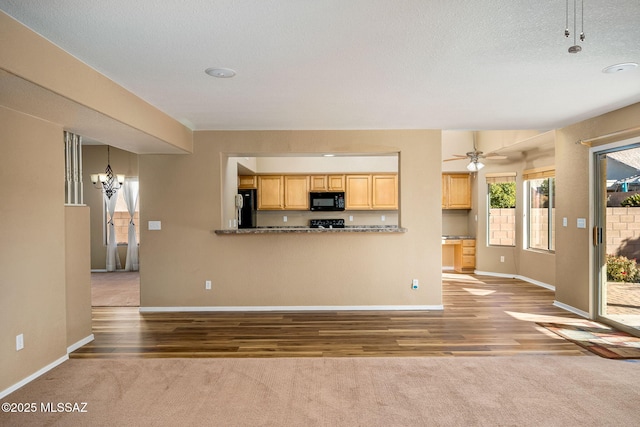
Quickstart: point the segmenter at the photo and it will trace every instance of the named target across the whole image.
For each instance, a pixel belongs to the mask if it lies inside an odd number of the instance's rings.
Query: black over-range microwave
[[[309,206],[311,211],[345,211],[345,192],[309,192],[310,202]]]

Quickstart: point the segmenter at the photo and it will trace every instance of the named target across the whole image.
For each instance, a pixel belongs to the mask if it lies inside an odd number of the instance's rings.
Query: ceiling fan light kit
[[[467,169],[471,172],[477,172],[483,168],[484,166],[485,165],[481,162],[476,160],[477,161],[473,161],[473,160],[467,165]]]

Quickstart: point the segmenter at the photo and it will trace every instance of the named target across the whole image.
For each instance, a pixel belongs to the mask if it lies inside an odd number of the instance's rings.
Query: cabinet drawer
[[[475,240],[463,240],[462,243],[463,246],[468,247],[475,247]]]
[[[462,266],[463,268],[468,267],[475,267],[475,257],[473,256],[463,256],[462,259]]]
[[[468,255],[475,255],[475,247],[464,247],[463,246],[462,251],[463,256]]]

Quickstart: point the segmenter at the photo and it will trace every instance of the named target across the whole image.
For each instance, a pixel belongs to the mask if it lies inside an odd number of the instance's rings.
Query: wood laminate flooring
[[[70,354],[72,358],[156,357],[307,357],[426,356],[482,356],[546,354],[551,355],[588,355],[587,351],[539,326],[535,322],[581,321],[579,317],[554,306],[554,292],[519,280],[480,276],[443,273],[443,311],[337,311],[297,312],[213,312],[139,313],[138,308],[126,307],[93,307],[93,341]]]

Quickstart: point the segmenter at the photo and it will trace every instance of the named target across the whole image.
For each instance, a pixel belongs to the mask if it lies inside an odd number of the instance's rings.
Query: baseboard
[[[555,291],[555,286],[533,279],[520,275],[509,274],[480,271],[476,270],[473,274],[480,275],[484,275],[496,277],[511,278],[517,279],[545,288],[550,290]]]
[[[587,319],[591,319],[591,318],[590,314],[581,310],[566,304],[560,302],[556,300],[557,301],[554,301],[553,305],[557,307],[570,312],[574,314],[578,315]]]
[[[67,354],[57,360],[42,368],[33,374],[27,377],[10,387],[0,392],[0,399],[4,398],[11,393],[17,390],[42,375],[68,360],[69,358]]]
[[[67,354],[72,353],[72,352],[94,340],[94,336],[95,335],[91,334],[90,335],[84,338],[73,344],[67,348]]]
[[[256,311],[254,312],[265,311],[403,311],[439,311],[444,310],[444,305],[390,305],[370,306],[365,306],[205,306],[201,307],[197,306],[181,307],[139,307],[140,313],[159,312],[230,312],[234,311],[239,312]]]

